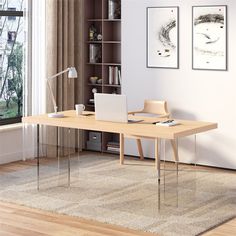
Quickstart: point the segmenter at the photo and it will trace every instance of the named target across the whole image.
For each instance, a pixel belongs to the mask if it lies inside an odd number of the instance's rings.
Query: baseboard
[[[34,154],[34,149],[30,148],[31,149],[24,150],[24,153],[22,150],[18,152],[7,153],[0,155],[0,164],[4,164],[17,161],[22,160],[24,160],[23,156],[27,153],[27,156],[32,156],[33,152]]]

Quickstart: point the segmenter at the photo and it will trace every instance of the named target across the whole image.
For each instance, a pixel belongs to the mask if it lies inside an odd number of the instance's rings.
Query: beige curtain
[[[79,63],[80,57],[80,38],[81,34],[80,29],[80,18],[81,0],[46,0],[46,73],[47,77],[55,74],[69,67],[74,66],[79,73],[80,67]],[[74,105],[80,102],[82,95],[79,95],[81,88],[81,78],[79,75],[77,79],[67,79],[67,72],[60,77],[53,79],[51,83],[59,111],[74,109]],[[68,145],[68,129],[59,129],[48,127],[46,132],[47,134],[47,156],[54,156],[58,153],[57,144],[61,147],[64,147]],[[71,151],[73,152],[77,146],[78,140],[78,132],[71,129],[70,142]],[[47,90],[47,100],[46,102],[47,112],[53,112],[53,104]],[[59,148],[60,155],[65,155],[68,150],[64,148]]]

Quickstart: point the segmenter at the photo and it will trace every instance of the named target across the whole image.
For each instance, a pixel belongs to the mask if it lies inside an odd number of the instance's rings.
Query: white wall
[[[19,160],[22,160],[22,155],[23,157],[22,150],[22,128],[20,127],[7,129],[3,130],[1,126],[0,133],[0,164],[11,162]]]
[[[219,129],[197,135],[197,145],[198,163],[236,169],[236,81],[236,33],[235,29],[236,21],[236,0],[223,1],[215,0],[208,0],[200,1],[194,0],[184,1],[164,0],[160,1],[156,0],[139,1],[135,0],[122,0],[122,93],[128,95],[128,104],[129,110],[134,110],[142,107],[144,99],[162,99],[168,101],[169,110],[175,118],[199,120],[218,122]],[[192,29],[191,25],[192,13],[192,5],[228,5],[228,71],[203,71],[192,70],[192,54],[191,50],[192,44]],[[166,69],[146,68],[146,7],[153,6],[179,6],[179,54],[179,69]],[[192,161],[194,146],[193,138],[180,139],[180,157],[181,161]],[[128,154],[137,155],[136,148],[134,141],[127,141],[125,151]],[[153,145],[147,142],[144,146],[146,156],[153,156]]]

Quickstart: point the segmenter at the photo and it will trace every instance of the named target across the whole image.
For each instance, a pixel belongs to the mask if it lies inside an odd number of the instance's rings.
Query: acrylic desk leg
[[[159,139],[157,138],[155,138],[155,166],[158,172],[158,182],[160,182],[160,158],[158,154],[158,147],[159,141],[158,143]]]
[[[39,124],[37,124],[37,190],[39,190],[39,154],[40,156],[39,151],[39,134],[40,136],[39,131]]]
[[[69,127],[68,131],[68,135],[69,133],[68,138],[68,147],[69,151],[68,156],[68,187],[70,187],[70,147],[71,143],[70,142],[71,136],[70,135],[71,131]]]
[[[124,164],[124,134],[120,134],[120,163],[121,165]]]
[[[197,138],[195,133],[194,138],[194,154],[195,164],[195,168],[196,170],[197,162]]]
[[[177,175],[178,177],[179,165],[179,155],[178,151],[179,153],[178,146],[178,140],[177,137],[175,141],[176,143],[176,157],[177,155],[176,164],[176,169]]]

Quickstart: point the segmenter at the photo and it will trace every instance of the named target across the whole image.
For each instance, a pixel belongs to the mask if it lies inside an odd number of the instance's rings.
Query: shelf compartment
[[[119,44],[104,44],[103,47],[103,63],[108,63],[121,64],[121,45]]]
[[[102,15],[102,1],[104,0],[87,0],[85,1],[84,2],[84,6],[85,12],[84,12],[86,20],[87,19],[100,19],[105,18]]]
[[[104,21],[103,24],[103,41],[121,41],[121,22],[119,21]]]

